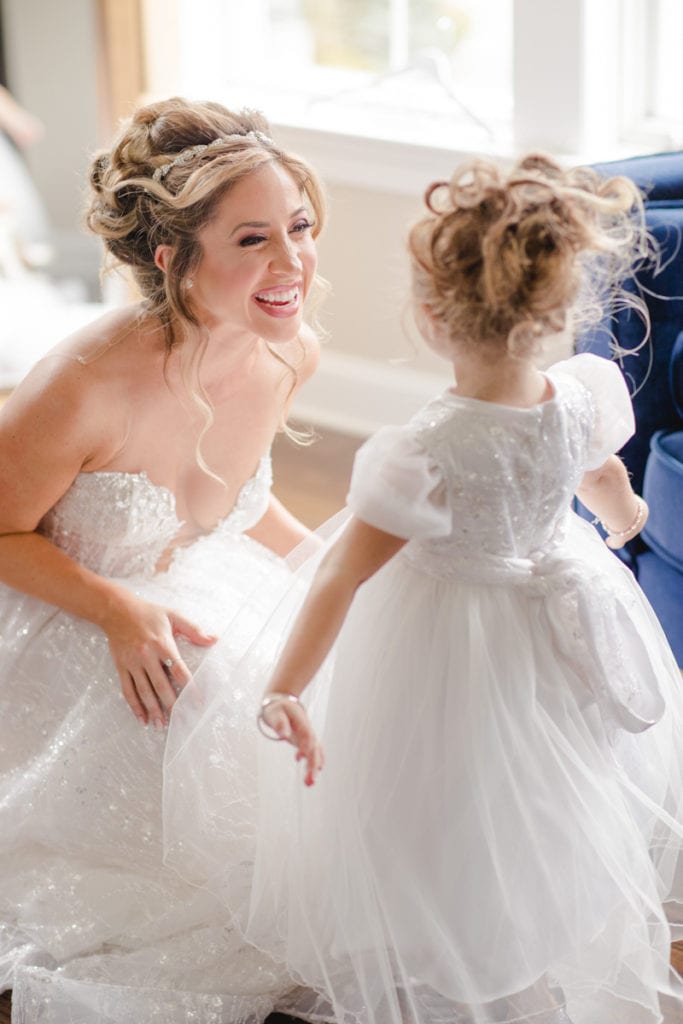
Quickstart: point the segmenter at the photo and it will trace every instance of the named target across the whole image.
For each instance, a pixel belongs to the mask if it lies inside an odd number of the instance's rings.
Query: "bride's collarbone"
[[[173,496],[178,519],[196,527],[198,531],[209,530],[230,513],[243,487],[257,472],[260,461],[269,450],[283,413],[261,388],[248,395],[241,393],[238,400],[221,402],[210,410],[210,420],[206,410],[169,390],[128,393],[117,407],[116,423],[112,422],[108,442],[84,470],[110,472],[145,476],[152,485],[169,492]]]

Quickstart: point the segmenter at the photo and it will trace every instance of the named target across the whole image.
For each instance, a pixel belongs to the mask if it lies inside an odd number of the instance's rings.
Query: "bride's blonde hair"
[[[499,347],[518,353],[533,351],[540,337],[568,328],[576,329],[601,319],[607,303],[618,291],[622,304],[636,307],[647,322],[645,307],[637,296],[619,291],[622,281],[651,250],[645,227],[642,194],[627,177],[604,178],[591,168],[564,169],[548,156],[532,153],[506,172],[492,161],[477,159],[458,167],[450,181],[431,184],[424,199],[429,212],[412,227],[408,242],[412,260],[415,301],[441,336],[454,344]]]

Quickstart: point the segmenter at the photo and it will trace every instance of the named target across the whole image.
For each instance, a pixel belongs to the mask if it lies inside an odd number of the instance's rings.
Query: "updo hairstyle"
[[[159,318],[164,327],[168,349],[179,342],[187,326],[198,321],[188,301],[186,284],[202,255],[197,233],[210,221],[220,200],[237,182],[268,162],[275,161],[288,171],[312,207],[314,219],[313,236],[317,238],[324,220],[323,188],[313,170],[302,159],[282,151],[269,137],[269,124],[261,113],[247,110],[235,113],[217,103],[172,98],[142,107],[124,123],[111,149],[95,155],[89,173],[90,195],[86,213],[86,225],[103,240],[114,264],[128,265],[146,302],[146,312]],[[154,254],[159,243],[171,245],[174,251],[165,274],[155,265]],[[168,167],[180,154],[196,146],[210,146],[198,153],[185,152],[186,158]]]
[[[414,299],[441,343],[490,347],[492,354],[501,347],[518,354],[532,351],[541,337],[564,329],[570,316],[575,326],[601,319],[606,299],[633,269],[635,261],[648,255],[642,199],[637,187],[625,177],[603,178],[590,167],[566,170],[545,155],[530,154],[506,173],[491,161],[474,160],[458,168],[449,182],[436,182],[427,190],[425,201],[429,211],[410,231],[408,246],[413,265]],[[623,302],[638,307],[639,299],[630,295]]]

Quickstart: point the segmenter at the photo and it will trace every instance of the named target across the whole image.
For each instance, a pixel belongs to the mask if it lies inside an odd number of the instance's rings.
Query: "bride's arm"
[[[76,363],[64,366],[38,365],[0,409],[0,581],[17,590],[47,602],[93,623],[106,633],[126,701],[139,719],[163,726],[166,712],[176,697],[162,664],[166,658],[174,658],[173,681],[182,686],[190,674],[180,657],[173,634],[181,633],[197,644],[213,642],[183,618],[143,601],[119,586],[80,565],[35,531],[43,516],[68,489],[79,472],[95,460],[111,438],[111,403],[89,382],[87,369]]]

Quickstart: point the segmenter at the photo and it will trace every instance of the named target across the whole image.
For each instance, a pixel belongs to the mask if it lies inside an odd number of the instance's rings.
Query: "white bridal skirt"
[[[0,989],[13,988],[13,1024],[259,1024],[272,1010],[296,1005],[296,981],[281,963],[248,943],[217,898],[163,864],[162,821],[163,765],[167,734],[140,726],[125,703],[105,637],[89,623],[0,586],[0,719]],[[223,688],[272,611],[272,594],[293,584],[287,564],[244,535],[203,544],[159,577],[120,580],[143,598],[172,607],[222,638],[215,649],[199,648],[180,641],[187,664],[208,685]],[[258,736],[253,721],[262,683],[259,678],[251,691],[244,681],[237,683],[220,722],[222,771],[231,773],[232,828],[223,848],[224,861],[234,867],[230,905],[242,903],[249,890],[255,852]],[[179,698],[178,709],[195,698],[190,691]]]

